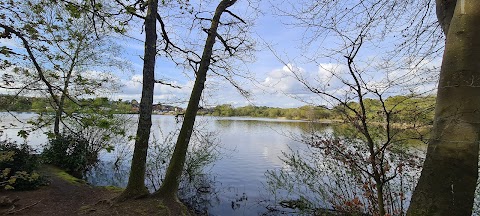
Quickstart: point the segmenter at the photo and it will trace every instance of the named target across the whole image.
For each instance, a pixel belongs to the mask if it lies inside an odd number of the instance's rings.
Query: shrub
[[[27,190],[36,189],[44,183],[43,179],[35,170],[38,166],[38,162],[37,157],[33,154],[34,150],[29,146],[25,144],[19,145],[14,142],[6,141],[0,141],[0,188],[4,189]]]
[[[48,144],[42,153],[42,157],[45,163],[51,164],[63,169],[69,173],[76,177],[81,178],[83,174],[88,168],[96,163],[98,159],[96,151],[89,151],[89,144],[88,140],[80,136],[72,134],[64,134],[64,135],[50,139]]]
[[[92,168],[98,161],[98,156],[101,151],[112,152],[116,143],[126,143],[126,131],[128,126],[131,125],[129,117],[123,116],[118,116],[110,114],[101,114],[86,112],[75,115],[82,121],[67,121],[68,129],[62,135],[57,137],[52,134],[49,135],[50,139],[42,154],[45,163],[51,164],[63,169],[72,175],[78,178],[83,178],[86,171]]]

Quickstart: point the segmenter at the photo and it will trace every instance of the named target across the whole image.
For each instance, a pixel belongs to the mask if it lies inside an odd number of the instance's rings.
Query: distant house
[[[157,114],[170,114],[183,113],[184,109],[182,108],[169,105],[163,105],[159,103],[157,104],[153,104],[152,107],[152,113]],[[138,113],[139,111],[140,104],[135,100],[132,100],[131,104],[132,108],[132,112],[134,112]]]
[[[153,113],[158,114],[173,114],[183,112],[183,110],[182,108],[169,105],[163,105],[159,103],[160,104],[153,104]]]
[[[184,111],[184,109],[179,107],[175,107],[175,112],[179,113],[183,113]]]

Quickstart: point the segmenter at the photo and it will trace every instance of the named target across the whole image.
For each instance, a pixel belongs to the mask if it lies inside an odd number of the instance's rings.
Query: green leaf
[[[132,6],[128,6],[124,9],[126,9],[127,13],[132,14],[134,14],[136,12],[136,8]]]
[[[45,133],[47,135],[48,139],[52,139],[55,138],[55,134],[53,132],[50,131]]]
[[[17,136],[22,137],[24,139],[26,139],[28,137],[29,133],[28,132],[24,130],[20,130],[17,134]]]
[[[111,146],[108,146],[104,149],[109,153],[110,153],[114,150],[114,146],[110,145]]]
[[[72,17],[76,18],[80,18],[81,12],[78,7],[73,4],[67,4],[66,6],[66,10],[69,12]]]
[[[94,9],[97,10],[101,10],[103,6],[101,3],[97,3],[94,5]]]
[[[126,29],[124,28],[122,28],[115,26],[114,25],[113,29],[116,33],[120,33],[121,34],[126,33]]]

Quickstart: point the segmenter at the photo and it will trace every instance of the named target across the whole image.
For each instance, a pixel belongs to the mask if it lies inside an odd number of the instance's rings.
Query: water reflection
[[[209,215],[258,215],[265,211],[265,197],[264,184],[266,184],[265,171],[273,169],[290,169],[280,158],[283,152],[289,153],[306,150],[306,146],[296,140],[297,135],[313,130],[329,130],[329,126],[324,124],[312,124],[304,122],[277,120],[273,122],[269,119],[198,117],[197,123],[201,126],[200,130],[206,132],[214,132],[217,145],[216,150],[219,156],[214,163],[204,167],[202,172],[196,174],[197,178],[190,179],[188,173],[184,175],[187,180],[182,185],[182,197],[202,212]],[[87,180],[93,185],[110,185],[125,187],[127,183],[133,142],[117,143],[112,153],[103,152],[99,164],[88,172]],[[170,134],[178,130],[180,124],[176,123],[173,116],[161,116],[153,115],[152,139],[156,140],[158,144],[168,144],[175,140]],[[150,178],[146,182],[153,191],[157,187],[163,176],[165,161],[170,150],[158,148],[149,152]],[[38,147],[47,141],[46,136],[42,132],[38,132],[38,137],[30,136],[28,142],[32,145]],[[133,116],[132,122],[127,135],[134,135],[138,116]],[[19,114],[22,118],[27,119],[35,114]],[[16,136],[15,130],[8,130],[9,136]],[[2,118],[2,123],[14,120]]]
[[[359,131],[346,124],[338,124],[323,130],[320,126],[320,130],[313,128],[310,132],[303,130],[299,138],[303,143],[307,144],[308,148],[284,153],[282,161],[288,165],[289,169],[272,169],[267,172],[267,183],[266,188],[271,198],[265,204],[268,210],[266,215],[284,212],[312,215],[320,215],[333,212],[360,215],[366,214],[371,215],[378,213],[376,191],[377,186],[373,180],[371,161],[365,139]],[[400,129],[393,129],[394,137],[390,137],[392,144],[382,153],[382,178],[387,179],[384,183],[385,208],[390,215],[404,215],[408,205],[409,196],[413,190],[420,173],[420,167],[424,151],[414,148],[418,143],[417,136],[419,131],[414,132]],[[370,132],[377,149],[386,141],[386,135],[384,127],[370,127]],[[423,132],[428,134],[428,129]]]
[[[226,129],[240,125],[237,127],[246,127],[250,129],[257,129],[261,127],[266,127],[274,130],[275,131],[279,129],[287,129],[283,131],[277,131],[281,134],[287,134],[293,132],[292,129],[295,129],[295,132],[301,131],[302,132],[309,132],[313,130],[318,131],[324,130],[330,127],[331,124],[306,121],[287,120],[277,119],[254,118],[234,117],[223,117],[225,118],[220,118],[215,122],[217,127],[221,129]]]
[[[216,166],[212,168],[212,173],[222,173],[217,176],[217,180],[220,184],[220,205],[211,208],[209,213],[213,215],[257,215],[264,211],[265,207],[261,202],[264,198],[262,193],[265,182],[265,171],[269,169],[278,168],[282,168],[286,165],[279,157],[284,152],[289,152],[304,148],[304,145],[292,139],[292,134],[301,133],[303,125],[308,124],[304,122],[282,121],[272,121],[265,119],[258,119],[240,118],[222,118],[216,121],[214,125],[218,131],[221,131],[222,146],[229,148],[235,148],[234,152],[218,161]]]

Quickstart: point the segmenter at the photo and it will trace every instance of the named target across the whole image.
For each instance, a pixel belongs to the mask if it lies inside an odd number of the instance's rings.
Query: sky
[[[253,21],[250,37],[256,41],[256,51],[252,53],[256,61],[242,62],[233,63],[241,73],[250,75],[251,79],[236,78],[241,87],[249,91],[251,97],[245,98],[230,84],[224,80],[209,76],[201,105],[207,107],[223,104],[230,104],[237,107],[249,105],[279,107],[298,107],[306,104],[327,105],[335,105],[330,102],[306,90],[300,81],[293,77],[292,70],[299,74],[313,86],[324,86],[326,91],[348,97],[350,89],[345,87],[331,72],[334,72],[343,76],[348,69],[342,56],[326,56],[330,48],[340,46],[342,41],[331,34],[317,39],[323,43],[314,42],[305,48],[306,41],[302,39],[312,33],[311,29],[296,28],[289,24],[296,21],[287,16],[280,16],[277,10],[271,9],[275,7],[285,11],[290,11],[295,7],[303,9],[302,0],[290,0],[291,4],[280,4],[282,1],[260,1],[256,3],[249,1],[254,5],[256,10],[249,6],[246,1],[240,1],[229,10],[240,16]],[[114,71],[122,87],[108,97],[115,100],[140,100],[141,94],[143,43],[144,38],[141,21],[137,19],[128,31],[128,35],[139,40],[135,40],[119,36],[115,40],[120,47],[120,51],[116,58],[126,61],[129,67],[123,71]],[[185,107],[193,84],[193,72],[177,66],[165,57],[158,56],[156,66],[156,79],[162,79],[183,88],[173,88],[164,85],[156,84],[155,88],[154,103],[170,104]],[[368,72],[364,74],[369,85],[382,89],[381,83],[403,80],[414,83],[424,78],[421,70],[412,72],[408,70],[409,66],[392,71],[375,71],[375,65],[371,62],[380,62],[382,49],[392,50],[388,37],[378,44],[372,39],[372,43],[365,43],[366,48],[362,49],[359,68],[366,68]],[[173,38],[184,36],[196,41],[201,45],[207,34],[179,32],[173,20],[170,29]],[[434,74],[429,77],[430,81],[419,87],[415,87],[417,91],[422,92],[434,88],[436,76]],[[442,61],[437,57],[420,61],[425,67],[432,68],[438,67]],[[198,6],[204,10],[212,11],[214,5],[204,1],[197,0],[193,4],[203,2]],[[0,40],[0,46],[19,46],[15,40]],[[346,33],[356,33],[348,29],[350,20],[344,23]],[[405,91],[397,89],[391,94]],[[166,11],[167,15],[174,12]],[[431,19],[433,14],[428,14]]]
[[[301,84],[284,76],[285,68],[283,63],[276,58],[274,53],[266,47],[271,45],[276,51],[294,56],[299,55],[300,50],[294,45],[294,41],[300,42],[302,32],[284,25],[278,17],[273,16],[272,11],[262,11],[261,15],[257,13],[251,36],[256,42],[255,61],[243,64],[243,72],[251,74],[255,80],[237,79],[241,86],[250,92],[250,97],[246,98],[239,93],[232,85],[221,80],[216,79],[208,84],[204,96],[203,105],[210,106],[221,104],[230,104],[234,106],[244,106],[248,105],[282,107],[297,107],[305,104],[279,91],[288,91],[299,88]],[[193,83],[191,72],[185,72],[182,67],[177,67],[166,58],[158,57],[156,67],[156,76],[162,78],[182,87],[182,89],[177,89],[162,85],[156,85],[154,101],[160,103],[173,103],[185,101],[189,96]],[[120,75],[125,86],[120,93],[116,94],[113,98],[120,98],[129,100],[134,99],[139,100],[141,95],[142,63],[141,57],[143,53],[143,42],[139,41],[128,40],[120,43],[125,50],[122,58],[128,59],[132,64],[133,71]],[[234,13],[247,11],[242,4],[231,9]],[[205,41],[206,34],[202,34],[197,40]],[[143,34],[133,33],[136,38],[144,38]],[[269,7],[264,2],[261,7]]]

